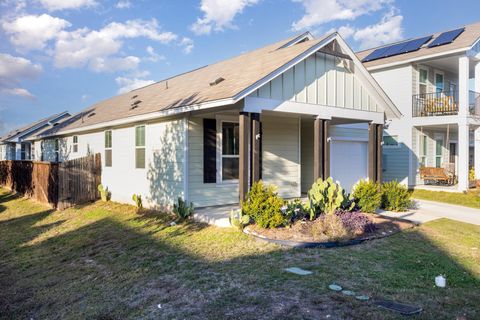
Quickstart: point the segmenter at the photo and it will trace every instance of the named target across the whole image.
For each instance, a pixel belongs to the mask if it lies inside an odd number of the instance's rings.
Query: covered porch
[[[470,119],[466,126],[462,126],[456,119],[453,119],[442,124],[427,124],[414,127],[413,141],[414,153],[416,157],[417,168],[416,173],[416,188],[440,191],[450,191],[459,192],[467,190],[473,186],[472,181],[480,176],[480,162],[478,152],[480,149],[479,145],[480,141],[479,137],[480,125],[476,120]],[[476,177],[471,177],[474,170]]]

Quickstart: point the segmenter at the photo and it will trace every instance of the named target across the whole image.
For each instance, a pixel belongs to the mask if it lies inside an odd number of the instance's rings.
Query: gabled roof
[[[90,130],[138,121],[144,121],[146,116],[158,117],[183,112],[197,110],[203,107],[208,107],[234,104],[259,87],[270,77],[274,76],[284,68],[290,67],[334,40],[341,37],[336,33],[332,33],[314,40],[310,33],[305,33],[256,50],[210,65],[166,79],[148,86],[102,101],[84,110],[55,128],[44,132],[42,136],[60,135],[79,131]],[[389,98],[385,94],[382,98],[387,106],[391,108],[396,115],[400,114]],[[360,69],[364,69],[369,81],[375,84],[377,90],[382,90],[359,62]],[[350,51],[352,57],[357,60],[354,53]]]
[[[0,137],[0,142],[6,143],[11,142],[18,142],[21,138],[21,140],[25,140],[29,137],[40,132],[53,127],[53,124],[67,118],[71,115],[66,111],[59,113],[43,119],[34,122],[17,129],[15,129],[5,134],[4,136]]]
[[[428,44],[433,41],[444,31],[433,34],[433,39],[427,43],[417,51],[366,62],[364,64],[367,69],[375,68],[379,68],[385,65],[398,64],[424,59],[436,55],[457,53],[467,51],[480,39],[480,22],[464,26],[465,30],[451,43],[431,48],[428,48]],[[384,47],[392,45],[392,44],[386,45],[361,51],[356,53],[357,57],[362,60],[375,50]],[[407,40],[396,42],[398,43],[403,42]]]

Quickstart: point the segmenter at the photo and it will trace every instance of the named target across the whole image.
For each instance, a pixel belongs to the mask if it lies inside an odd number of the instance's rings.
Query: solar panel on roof
[[[380,48],[375,50],[362,60],[362,62],[365,62],[375,60],[383,57],[383,53],[387,51],[389,47],[383,47],[385,48]]]
[[[378,49],[374,51],[362,60],[362,62],[366,62],[374,60],[388,57],[392,56],[406,53],[418,50],[424,44],[430,40],[433,36],[429,36],[420,38],[400,43]]]
[[[462,28],[458,29],[445,32],[441,34],[431,43],[427,46],[430,48],[447,44],[452,43],[460,34],[464,32],[465,28]]]
[[[406,52],[410,52],[419,50],[422,45],[423,45],[432,39],[433,36],[429,35],[431,36],[428,36],[410,41],[409,42],[403,49]]]

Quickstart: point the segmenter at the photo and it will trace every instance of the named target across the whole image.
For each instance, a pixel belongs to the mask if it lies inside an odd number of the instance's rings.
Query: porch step
[[[237,209],[239,205],[230,205],[228,206],[220,206],[204,207],[196,209],[193,217],[196,221],[205,223],[219,227],[224,228],[231,227],[230,220],[229,218],[231,210]]]

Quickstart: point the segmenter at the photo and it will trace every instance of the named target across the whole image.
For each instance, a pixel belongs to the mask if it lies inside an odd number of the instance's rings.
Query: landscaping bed
[[[249,225],[244,229],[245,233],[253,235],[264,239],[285,241],[284,245],[299,246],[308,243],[311,247],[315,242],[320,245],[325,243],[332,244],[337,243],[340,245],[360,243],[362,241],[376,239],[395,234],[397,232],[411,228],[415,226],[413,223],[400,219],[386,217],[370,214],[365,214],[373,224],[371,229],[355,232],[352,237],[342,239],[332,242],[330,238],[324,234],[318,234],[317,220],[311,221],[307,220],[297,221],[288,227],[268,229],[262,228],[257,225]]]

